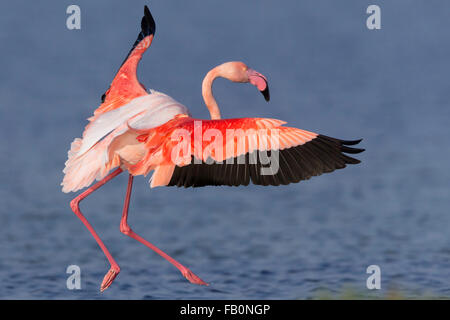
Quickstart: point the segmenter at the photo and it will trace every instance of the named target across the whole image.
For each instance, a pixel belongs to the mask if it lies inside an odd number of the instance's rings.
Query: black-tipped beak
[[[270,96],[268,83],[266,77],[260,73],[250,68],[247,69],[247,74],[248,80],[251,84],[257,87],[258,89],[263,95],[266,101],[270,101]]]
[[[269,87],[266,81],[266,88],[262,91],[260,91],[264,97],[267,102],[270,101],[270,96]]]

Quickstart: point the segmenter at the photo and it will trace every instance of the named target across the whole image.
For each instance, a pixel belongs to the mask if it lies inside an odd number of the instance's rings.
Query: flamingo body
[[[91,233],[104,253],[111,266],[101,285],[101,292],[109,287],[120,271],[119,266],[91,225],[80,211],[79,202],[125,170],[130,174],[120,227],[122,233],[140,242],[163,257],[173,265],[192,283],[203,285],[207,284],[187,268],[133,231],[127,222],[129,204],[134,176],[151,174],[150,187],[164,186],[195,187],[225,185],[232,186],[247,185],[251,183],[259,185],[286,185],[361,162],[347,155],[365,151],[351,146],[357,144],[362,140],[346,141],[295,128],[284,126],[284,121],[265,118],[246,118],[222,119],[218,105],[212,94],[212,84],[216,78],[222,77],[234,82],[249,83],[255,86],[268,102],[270,98],[267,78],[243,63],[234,61],[222,64],[209,71],[202,82],[202,94],[212,119],[198,119],[191,117],[187,108],[167,95],[153,90],[147,92],[136,76],[137,66],[143,54],[151,45],[155,31],[155,22],[146,5],[139,35],[108,89],[102,96],[102,103],[94,112],[81,137],[72,142],[64,170],[63,193],[88,188],[71,201],[71,208]],[[100,181],[91,186],[95,179]]]

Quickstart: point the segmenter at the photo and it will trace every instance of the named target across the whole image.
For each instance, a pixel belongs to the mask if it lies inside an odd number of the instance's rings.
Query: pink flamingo
[[[349,141],[341,140],[295,128],[283,127],[284,121],[262,118],[221,119],[219,107],[212,94],[212,83],[219,76],[234,82],[251,83],[269,100],[269,91],[266,77],[251,69],[241,62],[228,62],[218,66],[209,71],[203,81],[202,90],[204,101],[211,115],[211,120],[201,120],[190,117],[188,109],[167,95],[151,90],[149,94],[137,79],[136,70],[140,59],[153,40],[155,29],[155,23],[149,9],[145,6],[140,33],[130,52],[118,71],[109,88],[102,97],[102,103],[89,120],[82,136],[72,142],[64,171],[63,192],[75,191],[91,185],[95,179],[99,181],[72,200],[70,204],[73,211],[92,234],[111,265],[101,284],[101,292],[109,287],[120,271],[119,266],[91,225],[80,211],[79,204],[82,200],[123,171],[128,171],[129,178],[120,226],[120,231],[148,247],[170,262],[193,284],[208,285],[187,268],[133,231],[127,223],[128,211],[133,179],[137,175],[146,175],[151,171],[150,187],[165,186],[199,187],[209,185],[247,185],[251,182],[260,185],[284,185],[343,168],[348,164],[356,164],[361,162],[343,153],[358,153],[365,150],[347,146],[358,144],[361,140]],[[267,164],[256,154],[263,151],[269,156],[276,154],[275,163],[277,168],[268,174],[262,170]],[[196,130],[207,133],[212,131],[215,138],[202,136],[199,142],[195,140]],[[174,155],[181,145],[188,148],[188,152],[174,161]],[[230,139],[218,139],[226,136],[231,131],[245,130],[245,134],[232,135]],[[189,135],[178,140],[173,138],[180,132]]]

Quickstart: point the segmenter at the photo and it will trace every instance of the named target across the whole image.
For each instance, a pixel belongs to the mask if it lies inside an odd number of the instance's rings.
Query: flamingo
[[[70,202],[71,209],[91,233],[110,263],[110,268],[104,277],[100,287],[102,292],[109,287],[120,272],[120,268],[92,226],[80,211],[79,205],[82,200],[124,171],[128,171],[128,182],[120,226],[121,232],[143,244],[160,255],[177,268],[189,282],[200,285],[209,285],[183,265],[133,231],[127,222],[130,198],[134,176],[153,172],[150,181],[150,188],[161,186],[196,187],[211,185],[246,186],[251,182],[257,185],[283,185],[294,183],[360,162],[346,154],[359,153],[365,150],[348,146],[357,145],[361,140],[342,140],[295,128],[282,126],[287,122],[265,118],[246,118],[222,119],[218,105],[212,94],[212,85],[215,78],[222,77],[234,82],[250,83],[258,88],[268,102],[270,98],[267,78],[241,62],[235,61],[223,63],[209,71],[202,82],[202,94],[211,119],[205,120],[192,118],[187,108],[169,96],[153,90],[147,91],[137,78],[136,70],[143,53],[150,47],[155,33],[155,21],[146,5],[139,35],[106,92],[101,96],[102,103],[95,111],[81,137],[72,142],[65,165],[62,191],[66,193],[89,187]],[[276,165],[267,167],[268,162],[258,156],[261,151]],[[232,136],[226,136],[231,130]],[[262,172],[265,167],[269,172]],[[196,139],[200,131],[200,139]]]

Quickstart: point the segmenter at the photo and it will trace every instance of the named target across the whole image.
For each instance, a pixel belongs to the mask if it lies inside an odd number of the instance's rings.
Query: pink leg
[[[191,271],[187,268],[172,258],[164,252],[134,232],[130,227],[127,222],[128,212],[133,180],[133,177],[130,173],[128,183],[127,190],[120,227],[120,231],[126,235],[138,241],[157,253],[167,260],[179,270],[183,275],[186,278],[192,283],[200,285],[209,285],[202,280]]]
[[[111,268],[105,276],[101,285],[100,289],[102,292],[110,286],[113,281],[120,271],[120,267],[113,258],[108,250],[96,232],[86,218],[84,217],[79,208],[79,203],[85,198],[99,188],[122,172],[122,169],[119,168],[97,183],[82,193],[71,201],[70,204],[73,211],[83,223],[91,233],[104,253],[110,264]]]

